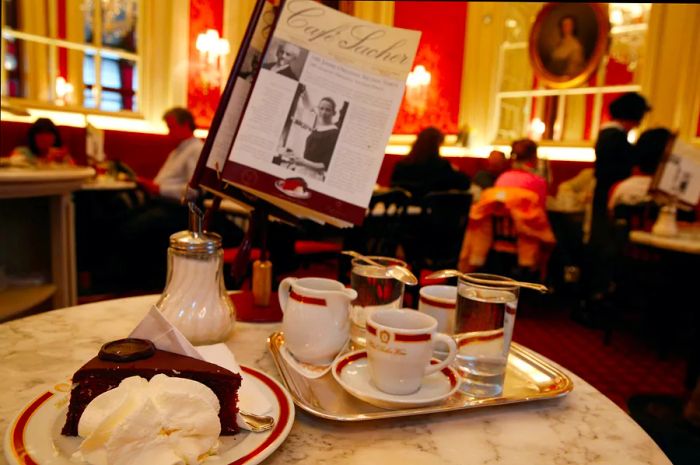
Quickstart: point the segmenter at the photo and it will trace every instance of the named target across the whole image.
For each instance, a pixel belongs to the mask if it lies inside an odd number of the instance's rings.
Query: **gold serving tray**
[[[318,417],[339,421],[359,421],[427,414],[533,401],[561,397],[569,393],[573,388],[573,382],[566,374],[542,359],[535,353],[516,343],[512,343],[502,396],[476,399],[458,391],[442,403],[423,407],[391,410],[376,407],[358,399],[345,391],[336,381],[330,372],[317,379],[308,379],[289,366],[280,353],[280,349],[284,342],[283,332],[275,332],[268,339],[268,348],[285,385],[289,391],[295,404],[300,408]]]

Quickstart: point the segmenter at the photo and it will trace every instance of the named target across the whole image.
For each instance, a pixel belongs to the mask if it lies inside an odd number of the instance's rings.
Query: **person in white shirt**
[[[167,252],[170,236],[179,231],[187,229],[189,211],[183,200],[186,187],[195,169],[203,144],[200,140],[194,137],[195,121],[188,109],[176,107],[166,111],[163,117],[169,129],[169,136],[179,142],[178,146],[172,151],[154,179],[138,177],[136,182],[151,195],[146,203],[131,212],[116,228],[109,248],[110,256],[106,262],[105,270],[111,274],[110,280],[120,291],[161,291],[164,285],[167,269]]]
[[[616,184],[610,189],[608,201],[608,210],[612,211],[617,205],[635,205],[651,200],[648,192],[654,175],[664,154],[665,148],[672,135],[667,128],[656,128],[644,131],[640,136],[635,146],[638,164],[634,169],[632,175]]]
[[[169,130],[169,137],[179,142],[178,146],[171,152],[156,176],[152,181],[138,176],[137,181],[149,194],[180,202],[185,192],[186,187],[194,171],[204,142],[194,136],[195,124],[193,115],[185,108],[176,107],[166,111],[163,117]]]

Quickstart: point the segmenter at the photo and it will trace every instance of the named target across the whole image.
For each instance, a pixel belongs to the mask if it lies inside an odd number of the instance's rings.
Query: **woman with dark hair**
[[[529,139],[521,139],[513,142],[511,149],[511,158],[512,168],[501,174],[497,179],[494,185],[496,187],[517,187],[529,190],[535,192],[538,196],[541,205],[544,207],[546,203],[547,189],[547,181],[537,173],[538,158],[537,153],[538,147],[536,143]]]
[[[10,156],[16,160],[20,159],[29,163],[47,162],[64,163],[74,165],[75,163],[62,143],[60,132],[53,122],[47,118],[39,118],[32,124],[27,133],[27,145],[15,148]]]
[[[440,157],[439,149],[444,139],[442,132],[434,127],[428,127],[419,133],[409,153],[404,159],[397,162],[394,168],[391,178],[391,186],[404,188],[413,194],[414,199],[419,199],[429,192],[453,189],[468,189],[471,181],[467,175],[457,170],[446,160]]]
[[[286,154],[290,156],[296,171],[303,175],[307,175],[313,178],[323,180],[330,164],[331,159],[339,134],[339,128],[334,122],[336,111],[336,103],[331,97],[322,97],[314,111],[317,118],[313,129],[308,136],[305,143],[303,157],[298,157],[292,151]]]

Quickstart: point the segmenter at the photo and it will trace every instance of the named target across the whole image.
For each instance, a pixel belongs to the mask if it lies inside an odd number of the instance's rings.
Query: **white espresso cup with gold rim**
[[[443,369],[454,361],[457,350],[454,340],[448,335],[437,332],[437,320],[431,316],[412,309],[388,309],[374,311],[367,319],[367,350],[370,379],[376,388],[386,393],[396,395],[409,395],[419,390],[424,378]],[[446,360],[431,365],[432,354],[437,343],[445,344],[449,351]]]

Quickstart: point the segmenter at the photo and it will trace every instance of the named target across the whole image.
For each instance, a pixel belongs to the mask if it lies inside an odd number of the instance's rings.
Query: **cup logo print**
[[[380,341],[385,344],[389,342],[390,338],[390,335],[387,331],[383,330],[382,330],[379,335]]]

